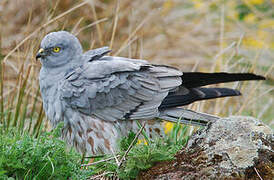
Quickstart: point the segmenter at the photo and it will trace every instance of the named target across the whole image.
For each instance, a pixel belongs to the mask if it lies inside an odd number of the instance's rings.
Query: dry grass
[[[273,32],[274,21],[269,12],[258,11],[253,3],[245,1],[224,1],[197,1],[163,0],[153,1],[141,0],[135,1],[127,0],[81,1],[77,2],[72,0],[54,1],[44,0],[40,1],[30,0],[1,0],[0,5],[0,45],[1,75],[1,114],[8,114],[5,118],[15,125],[24,120],[23,116],[27,117],[32,127],[39,128],[44,117],[41,104],[41,97],[37,96],[38,88],[38,77],[40,65],[34,58],[42,38],[46,33],[63,29],[73,32],[80,40],[85,50],[102,46],[111,46],[113,55],[146,59],[153,63],[167,64],[177,67],[183,71],[206,71],[251,72],[267,76],[268,82],[231,83],[225,86],[241,89],[243,97],[218,99],[214,101],[196,103],[190,106],[192,109],[224,116],[242,114],[257,117],[274,127],[272,120],[274,116],[273,107],[273,61],[274,57]],[[245,3],[251,10],[250,14],[254,16],[241,20],[237,17],[237,3]],[[265,3],[270,3],[273,9],[272,1],[261,1]],[[30,120],[33,116],[37,117],[35,121]]]

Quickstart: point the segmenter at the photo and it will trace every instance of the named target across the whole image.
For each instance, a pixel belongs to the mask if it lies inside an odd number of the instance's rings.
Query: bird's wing
[[[112,51],[111,50],[110,48],[106,46],[107,47],[103,47],[91,50],[88,51],[83,54],[83,61],[86,62],[95,60],[99,60],[102,57]]]
[[[178,70],[174,68],[166,66],[152,65],[142,60],[130,60],[126,58],[104,56],[98,60],[94,60],[86,63],[70,72],[66,75],[62,84],[60,84],[61,98],[66,102],[68,106],[85,114],[94,115],[108,121],[113,121],[127,119],[149,119],[158,116],[158,108],[165,97],[167,96],[168,92],[178,87],[182,82],[181,77],[182,73]]]

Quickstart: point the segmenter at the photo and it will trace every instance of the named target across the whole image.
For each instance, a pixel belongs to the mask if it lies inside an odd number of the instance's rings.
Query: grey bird
[[[201,100],[230,96],[236,96],[241,95],[239,91],[227,88],[202,88],[201,86],[220,83],[248,80],[264,80],[265,78],[261,76],[249,73],[217,73],[183,72],[173,67],[162,65],[151,64],[144,60],[132,59],[120,57],[105,56],[111,50],[107,47],[91,50],[83,53],[82,47],[78,39],[73,35],[68,32],[62,31],[48,33],[43,39],[36,57],[40,59],[42,66],[39,79],[44,109],[49,120],[54,127],[60,122],[64,122],[64,126],[62,130],[62,136],[68,144],[75,147],[79,152],[94,155],[105,153],[110,153],[117,148],[117,141],[121,136],[126,136],[129,131],[137,129],[136,121],[142,122],[147,121],[145,129],[149,134],[156,134],[163,135],[163,131],[159,121],[163,120],[177,122],[179,118],[181,123],[206,126],[209,122],[218,121],[218,117],[196,112],[179,107]]]

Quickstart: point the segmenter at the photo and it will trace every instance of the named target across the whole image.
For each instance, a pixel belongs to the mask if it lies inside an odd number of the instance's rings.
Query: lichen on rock
[[[258,150],[263,149],[270,149],[271,147],[263,145],[261,138],[265,138],[272,134],[272,130],[266,126],[256,119],[251,117],[236,116],[232,116],[227,118],[221,119],[217,122],[212,124],[210,128],[199,135],[194,136],[190,141],[188,147],[190,148],[197,139],[203,138],[203,142],[199,145],[204,148],[209,158],[213,158],[216,155],[221,155],[219,156],[227,155],[230,161],[230,164],[224,162],[219,165],[224,168],[236,166],[234,167],[239,168],[246,168],[250,167],[254,165],[254,160],[258,158]]]
[[[259,176],[264,179],[272,179],[274,176],[274,167],[273,163],[274,159],[274,150],[273,152],[274,140],[273,131],[267,126],[260,121],[252,117],[238,116],[231,116],[233,117],[223,118],[211,124],[206,128],[195,133],[190,139],[186,148],[183,148],[176,156],[176,160],[169,162],[163,162],[141,174],[146,179],[201,179],[231,178],[244,179],[259,179]]]

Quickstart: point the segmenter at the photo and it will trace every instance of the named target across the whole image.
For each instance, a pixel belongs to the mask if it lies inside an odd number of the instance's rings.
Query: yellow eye
[[[60,51],[60,47],[54,47],[53,50],[56,54],[57,53]]]

